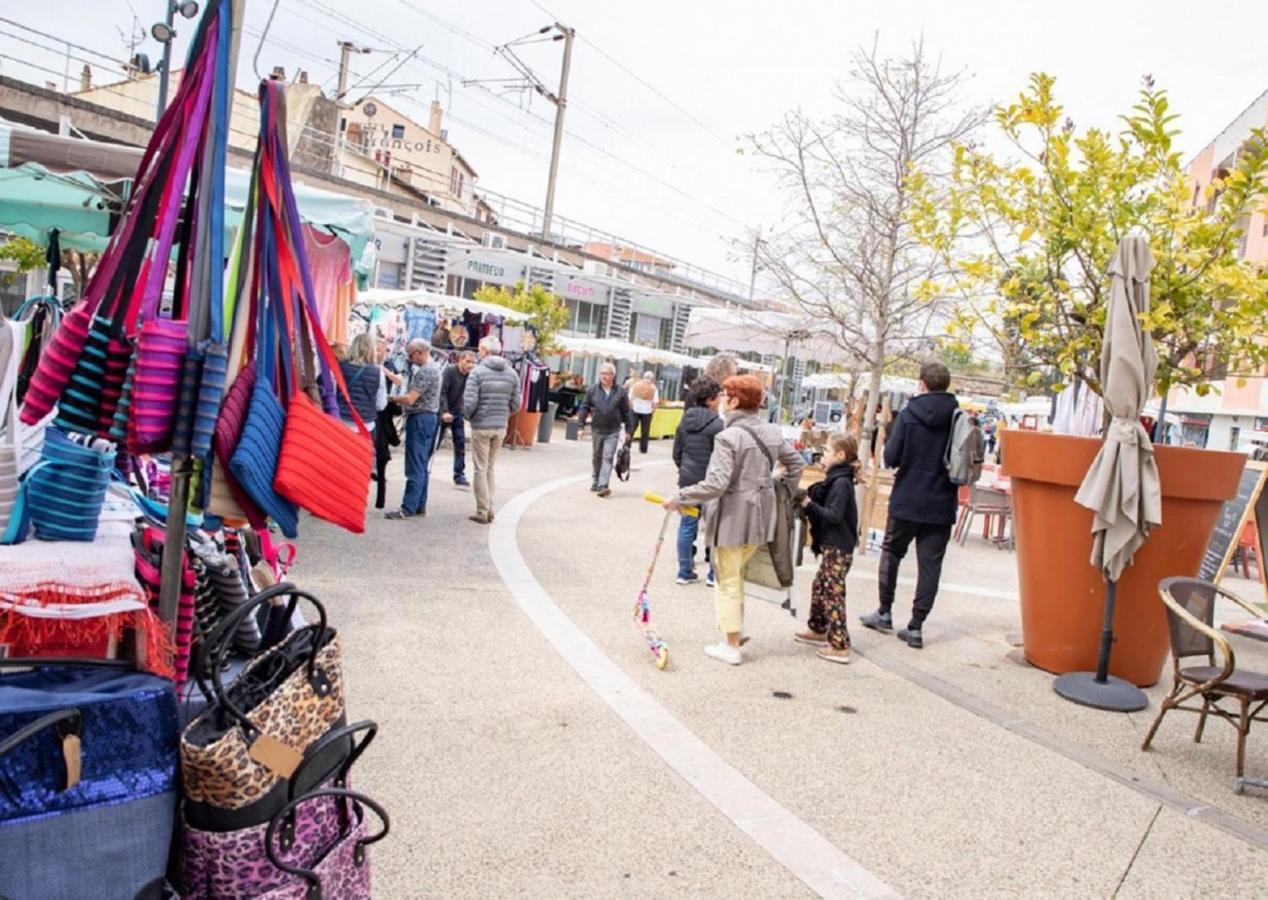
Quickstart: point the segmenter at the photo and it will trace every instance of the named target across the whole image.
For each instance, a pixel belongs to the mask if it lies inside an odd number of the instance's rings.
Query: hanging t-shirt
[[[523,338],[525,331],[523,327],[519,326],[508,326],[502,327],[502,339],[503,351],[506,353],[518,353],[523,351]]]
[[[408,336],[409,340],[419,339],[430,342],[435,331],[437,322],[437,316],[434,308],[408,308],[404,314]]]
[[[327,342],[333,344],[348,344],[348,323],[356,290],[350,262],[350,251],[347,244],[334,235],[321,231],[306,223],[303,227],[303,237],[311,275],[315,302]]]

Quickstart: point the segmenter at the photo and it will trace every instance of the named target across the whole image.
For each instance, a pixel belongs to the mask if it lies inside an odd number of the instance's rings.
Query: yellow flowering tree
[[[1156,387],[1163,396],[1173,386],[1193,386],[1200,394],[1209,391],[1204,365],[1229,364],[1249,371],[1268,363],[1268,344],[1263,338],[1268,315],[1268,274],[1239,258],[1245,223],[1253,211],[1268,200],[1268,142],[1262,129],[1251,132],[1234,159],[1196,198],[1173,141],[1178,131],[1165,93],[1147,77],[1120,134],[1093,128],[1079,132],[1055,98],[1053,77],[1036,73],[1016,102],[997,108],[994,123],[1016,153],[1008,162],[977,145],[963,144],[955,149],[950,181],[913,171],[912,224],[921,241],[946,261],[944,278],[922,286],[925,293],[958,298],[952,332],[992,334],[1000,347],[1008,376],[1017,383],[1037,385],[1057,370],[1065,380],[1079,379],[1099,393],[1099,360],[1109,292],[1107,270],[1120,238],[1137,228],[1147,236],[1156,261],[1151,284],[1151,309],[1143,323],[1156,340],[1160,358]]]
[[[569,320],[568,308],[560,297],[540,285],[527,286],[522,282],[518,282],[513,291],[503,286],[486,285],[475,292],[475,300],[501,305],[524,314],[525,322],[537,331],[537,348],[539,353],[548,354],[555,351],[554,341],[558,332],[567,327]]]

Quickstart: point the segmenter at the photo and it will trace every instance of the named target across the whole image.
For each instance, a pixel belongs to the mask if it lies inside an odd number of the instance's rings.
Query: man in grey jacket
[[[489,335],[479,341],[478,349],[480,361],[467,378],[463,399],[464,414],[471,427],[474,462],[474,488],[477,512],[468,518],[478,523],[487,524],[494,520],[495,464],[511,415],[518,411],[520,404],[520,380],[506,359],[500,356],[501,342],[495,335]]]
[[[614,364],[605,362],[599,368],[599,384],[590,386],[578,411],[579,429],[584,432],[588,419],[593,415],[592,436],[592,491],[605,498],[611,495],[609,484],[622,428],[629,434],[633,432],[633,417],[628,396],[623,388],[615,383],[616,371]]]

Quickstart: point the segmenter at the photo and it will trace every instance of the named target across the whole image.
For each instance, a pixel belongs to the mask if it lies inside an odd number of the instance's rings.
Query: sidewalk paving
[[[669,671],[656,671],[630,616],[662,515],[640,495],[674,485],[666,441],[644,458],[635,452],[633,479],[604,501],[587,492],[588,479],[548,492],[527,509],[516,534],[519,550],[553,601],[628,677],[751,782],[895,890],[908,897],[1258,894],[1268,875],[1268,799],[1260,792],[1232,795],[1233,729],[1211,721],[1201,746],[1192,744],[1193,717],[1169,715],[1148,755],[1137,750],[1164,688],[1150,688],[1151,707],[1125,717],[1070,705],[1052,693],[1049,674],[1011,661],[1008,636],[1020,632],[1012,555],[973,539],[949,552],[941,593],[920,652],[856,625],[858,615],[875,607],[875,555],[859,557],[849,579],[851,633],[861,657],[845,668],[822,662],[790,637],[804,622],[812,567],[798,573],[798,621],[771,603],[749,601],[747,663],[733,670],[703,656],[702,645],[716,638],[710,590],[674,585],[673,521],[650,593],[654,618],[672,650]],[[388,805],[394,834],[375,849],[376,896],[809,896],[809,889],[681,778],[588,687],[526,617],[492,565],[486,529],[467,521],[474,498],[450,486],[448,452],[436,461],[427,519],[393,524],[374,516],[360,538],[305,520],[296,579],[326,601],[343,636],[350,719],[375,718],[382,731],[359,767],[357,784]],[[500,507],[520,491],[588,470],[588,444],[558,443],[502,454],[498,472]],[[1240,664],[1268,671],[1268,646],[1234,639]],[[1247,747],[1248,775],[1268,775],[1268,749],[1253,731]],[[1151,786],[1186,795],[1211,810],[1194,817],[1161,797]],[[912,590],[901,584],[895,619],[905,616]],[[394,464],[388,498],[398,498],[404,482]]]

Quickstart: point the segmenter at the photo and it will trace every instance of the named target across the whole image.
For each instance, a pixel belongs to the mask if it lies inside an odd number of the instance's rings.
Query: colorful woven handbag
[[[369,432],[354,410],[353,419],[358,431],[352,432],[340,421],[336,393],[352,406],[343,377],[321,328],[302,240],[297,240],[300,224],[293,193],[285,146],[280,137],[276,121],[284,118],[284,102],[278,85],[268,82],[262,86],[262,130],[267,131],[267,140],[262,135],[261,170],[262,206],[271,212],[278,249],[275,274],[284,328],[281,343],[284,359],[290,367],[290,397],[273,486],[279,494],[315,515],[355,533],[363,533],[374,450]],[[290,349],[293,344],[306,349],[308,334],[313,338],[320,377],[322,406],[302,390]]]
[[[274,320],[277,316],[276,303],[263,296],[258,300],[260,325],[257,329],[257,358],[254,383],[243,427],[229,464],[230,473],[255,505],[263,512],[273,518],[286,536],[294,539],[298,530],[298,506],[278,494],[273,486],[285,423],[285,412],[273,384],[279,340]],[[268,246],[266,227],[262,236]]]
[[[319,517],[355,533],[364,532],[370,474],[373,466],[373,445],[368,431],[354,410],[353,417],[359,431],[352,432],[336,417],[325,412],[298,386],[298,379],[292,377],[292,390],[273,484],[278,493]],[[309,322],[316,332],[318,348],[346,400],[347,393],[342,375],[321,333],[319,322]],[[284,307],[289,320],[289,303]]]
[[[41,461],[26,476],[25,488],[29,513],[36,536],[42,539],[89,542],[95,540],[100,513],[115,461],[115,445],[107,441],[79,436],[73,439],[55,426],[47,429]]]
[[[36,424],[58,405],[58,424],[71,431],[108,435],[122,394],[133,349],[129,337],[133,318],[147,296],[153,303],[162,291],[182,194],[206,118],[216,54],[204,52],[206,24],[224,19],[217,10],[209,10],[191,48],[191,57],[172,105],[164,112],[143,155],[120,229],[112,238],[85,291],[85,301],[64,319],[34,371],[20,416],[28,424]]]
[[[211,497],[207,511],[226,519],[242,519],[261,530],[266,524],[266,516],[254,503],[229,471],[229,462],[238,443],[244,426],[255,380],[254,363],[241,369],[225,396],[215,426],[213,442],[213,457]]]
[[[25,330],[21,323],[0,319],[0,537],[5,534],[19,494],[20,440],[19,436],[16,394],[22,338]]]

